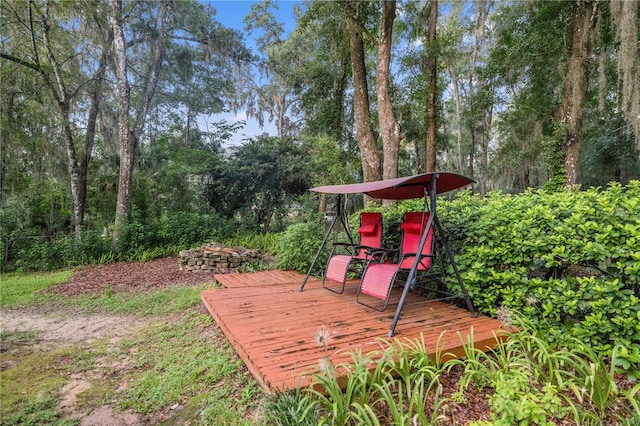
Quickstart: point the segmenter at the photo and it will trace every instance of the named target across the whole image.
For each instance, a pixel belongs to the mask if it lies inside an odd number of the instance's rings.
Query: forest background
[[[277,232],[294,223],[321,217],[327,205],[307,192],[311,186],[376,180],[436,170],[454,171],[473,177],[481,197],[489,191],[520,192],[530,187],[560,190],[640,179],[639,1],[380,1],[304,2],[295,7],[295,29],[288,34],[273,13],[278,4],[269,0],[251,5],[244,33],[228,28],[210,3],[190,1],[22,0],[0,2],[2,48],[0,52],[0,227],[3,270],[34,268],[20,258],[35,258],[50,241],[68,241],[68,249],[83,254],[76,261],[109,261],[152,247],[183,246],[221,236]],[[276,134],[263,134],[234,143],[244,124],[210,120],[218,113],[243,111],[262,125],[273,122]]]

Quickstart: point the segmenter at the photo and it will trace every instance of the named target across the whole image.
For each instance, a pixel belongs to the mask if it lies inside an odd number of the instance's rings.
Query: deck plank
[[[255,273],[226,274],[214,276],[225,288],[203,291],[200,298],[250,371],[265,390],[271,392],[309,385],[311,381],[311,372],[317,372],[322,358],[326,357],[336,364],[350,360],[350,353],[359,349],[365,354],[381,350],[384,346],[381,340],[386,338],[400,293],[400,288],[392,295],[392,302],[385,312],[380,313],[357,303],[355,297],[357,282],[349,282],[342,296],[323,289],[320,279],[310,278],[303,292],[298,291],[305,276],[292,271],[263,271]],[[423,297],[410,294],[397,326],[395,338],[399,341],[409,341],[423,338],[430,354],[435,355],[438,343],[443,354],[448,352],[460,357],[464,352],[461,339],[466,341],[472,330],[476,347],[485,351],[496,344],[495,333],[501,333],[500,322],[485,316],[471,317],[468,311],[442,302],[427,302]],[[320,327],[326,327],[332,337],[326,348],[319,346],[314,339]]]

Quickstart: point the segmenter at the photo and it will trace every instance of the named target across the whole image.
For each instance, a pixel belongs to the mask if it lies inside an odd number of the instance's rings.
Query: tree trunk
[[[558,150],[563,155],[566,174],[566,188],[573,188],[577,183],[581,137],[581,131],[584,107],[588,85],[589,60],[592,48],[591,31],[595,22],[597,2],[575,0],[573,4],[573,10],[571,24],[571,47],[558,116],[559,133]]]
[[[610,3],[612,20],[616,27],[620,42],[619,53],[619,70],[622,87],[621,105],[623,114],[633,131],[635,138],[636,146],[640,151],[640,66],[638,58],[638,16],[640,12],[640,2],[629,0],[612,0]]]
[[[459,173],[464,174],[464,165],[463,142],[462,122],[461,107],[461,103],[458,80],[454,65],[452,65],[450,70],[455,106],[455,113],[457,124],[457,128],[456,132],[457,138],[457,165]]]
[[[154,96],[164,55],[166,30],[167,1],[160,2],[160,26],[156,46],[155,56],[150,69],[146,85],[143,92],[136,113],[133,129],[129,127],[131,98],[130,87],[127,75],[127,64],[126,47],[122,17],[122,0],[112,0],[111,16],[114,38],[114,56],[116,76],[116,84],[118,104],[118,131],[120,143],[120,165],[113,240],[117,241],[120,236],[123,227],[128,221],[131,210],[132,181],[137,143],[141,136],[151,100]]]
[[[77,162],[75,146],[73,140],[73,136],[70,125],[70,114],[68,104],[61,105],[61,112],[63,117],[63,121],[62,125],[64,138],[66,142],[67,157],[68,161],[67,163],[70,176],[70,184],[73,203],[72,210],[72,231],[78,239],[81,237],[82,223],[82,219],[84,212],[84,203],[81,199],[82,192],[80,188],[81,179],[80,178],[80,169]]]
[[[401,138],[401,127],[395,119],[391,97],[390,74],[391,51],[393,23],[395,18],[396,0],[381,0],[382,8],[382,13],[380,31],[380,38],[378,44],[378,59],[376,73],[376,84],[379,120],[383,149],[383,179],[392,179],[398,177],[399,150]]]
[[[114,56],[116,80],[116,89],[118,104],[118,133],[120,144],[120,165],[114,229],[113,236],[114,242],[118,239],[124,226],[127,222],[130,210],[131,172],[133,165],[133,153],[135,149],[135,140],[129,128],[130,90],[127,74],[127,61],[123,23],[121,22],[122,2],[118,0],[112,0],[112,12],[111,17],[114,36]]]
[[[65,84],[60,67],[58,63],[50,37],[50,27],[49,10],[46,4],[42,18],[43,29],[42,34],[48,61],[46,65],[41,64],[38,54],[36,35],[33,25],[33,3],[29,1],[29,14],[31,29],[31,41],[33,48],[37,69],[50,89],[54,99],[58,105],[61,121],[63,137],[67,154],[67,167],[70,178],[70,186],[73,204],[72,211],[71,231],[80,239],[81,233],[82,218],[84,211],[84,204],[81,199],[80,180],[80,175],[71,125],[70,97]]]
[[[437,113],[437,65],[436,30],[437,24],[438,4],[437,0],[431,0],[430,4],[429,25],[429,44],[431,47],[431,53],[428,58],[427,65],[429,74],[427,111],[426,152],[426,172],[434,172],[436,169],[436,133],[437,125],[436,121]]]
[[[485,112],[480,110],[471,103],[469,110],[471,111],[470,129],[470,162],[469,167],[470,177],[474,176],[476,149],[478,138],[480,141],[480,157],[479,164],[480,188],[482,197],[486,191],[486,157],[488,149],[485,146],[485,142],[488,146],[488,129]],[[486,0],[481,0],[476,3],[477,7],[474,37],[474,47],[472,52],[469,76],[469,99],[473,102],[475,95],[475,73],[478,56],[484,42],[484,33],[485,19],[488,13],[489,6]],[[480,115],[482,120],[479,119]]]
[[[356,127],[356,136],[361,154],[364,182],[380,180],[380,155],[376,145],[376,137],[372,127],[371,120],[366,68],[363,35],[363,25],[357,9],[359,1],[351,0],[344,3],[347,19],[347,26],[350,32],[350,49],[354,91],[354,108]]]
[[[81,206],[80,217],[80,224],[84,224],[84,217],[86,205],[87,193],[87,179],[89,166],[95,141],[97,119],[100,108],[101,93],[103,88],[103,84],[108,58],[108,51],[107,47],[111,42],[111,37],[109,37],[108,42],[104,48],[101,56],[99,66],[94,79],[93,87],[90,94],[91,104],[87,124],[83,154],[80,159],[79,168],[79,198]]]

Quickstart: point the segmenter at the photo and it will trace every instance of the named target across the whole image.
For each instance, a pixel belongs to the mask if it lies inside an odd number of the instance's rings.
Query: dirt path
[[[42,353],[71,344],[86,348],[97,340],[106,339],[107,349],[116,348],[120,339],[145,326],[146,322],[135,317],[100,314],[91,315],[79,314],[70,310],[40,305],[16,309],[0,309],[0,330],[4,338],[0,341],[0,352],[9,353],[12,347],[27,346]],[[124,293],[135,291],[152,291],[176,285],[192,285],[214,281],[213,273],[196,273],[180,270],[178,258],[165,258],[144,262],[121,262],[105,265],[90,265],[77,270],[70,279],[49,289],[51,293],[72,297],[83,294]],[[78,374],[71,374],[68,381],[61,391],[58,410],[66,418],[79,421],[81,425],[144,425],[150,423],[150,419],[127,410],[119,411],[108,405],[98,406],[88,413],[77,406],[82,393],[90,388],[93,382],[104,380],[106,372],[125,371],[130,368],[127,360],[99,360],[94,368]],[[14,367],[15,363],[2,356],[0,360],[0,371]]]
[[[109,345],[115,345],[123,337],[134,329],[143,325],[140,321],[127,317],[102,314],[90,315],[77,315],[73,313],[61,311],[46,313],[39,313],[33,308],[24,309],[0,310],[0,330],[4,335],[18,334],[30,335],[20,344],[26,344],[37,350],[45,351],[49,348],[78,344],[82,346],[89,345],[96,340],[106,338]],[[115,412],[112,407],[105,405],[97,407],[88,414],[78,407],[78,395],[92,387],[90,380],[95,379],[96,371],[87,371],[83,374],[73,374],[61,391],[59,409],[65,418],[77,420],[81,426],[100,425],[125,425],[134,426],[148,424],[144,417],[129,411]],[[5,360],[1,361],[0,369],[12,368]]]
[[[37,313],[32,309],[27,310],[0,310],[0,330],[11,333],[20,332],[37,332],[37,340],[41,343],[55,342],[58,346],[64,342],[75,343],[91,343],[97,339],[106,338],[118,339],[127,333],[132,328],[136,326],[136,322],[130,318],[102,314],[90,315],[71,315],[63,312],[43,314]]]

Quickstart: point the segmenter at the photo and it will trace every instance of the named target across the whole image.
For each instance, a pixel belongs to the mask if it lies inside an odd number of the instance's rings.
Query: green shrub
[[[531,190],[519,195],[505,195],[498,192],[490,193],[484,199],[469,193],[463,193],[450,202],[440,202],[439,216],[454,248],[457,264],[477,308],[484,313],[494,315],[502,308],[520,311],[529,317],[539,329],[548,331],[549,338],[565,345],[575,338],[588,343],[603,355],[610,355],[614,346],[621,345],[624,349],[618,355],[618,364],[631,372],[640,362],[640,209],[640,182],[635,181],[624,187],[614,182],[604,189],[593,188],[583,191],[559,191]]]
[[[82,233],[82,239],[76,239],[73,235],[50,241],[39,242],[32,245],[19,251],[18,258],[16,265],[17,269],[21,271],[49,271],[82,265],[92,263],[98,263],[100,259],[109,258],[112,251],[111,241],[102,237],[97,233],[93,231],[87,231]]]
[[[276,244],[276,248],[278,255],[277,268],[292,269],[306,273],[313,261],[315,256],[319,249],[323,240],[326,230],[326,225],[319,220],[291,225],[279,238]],[[329,247],[325,247],[325,250],[321,253],[315,264],[313,272],[317,274],[322,271],[326,263],[329,250]]]
[[[73,236],[67,236],[49,241],[42,241],[32,238],[23,243],[19,250],[15,264],[18,271],[48,271],[87,264],[112,262],[118,260],[137,261],[177,255],[179,251],[192,245],[213,240],[226,229],[227,223],[216,215],[207,215],[191,213],[174,213],[161,217],[158,221],[146,224],[136,221],[125,224],[117,244],[113,245],[111,238],[106,238],[94,231],[84,231],[79,240]],[[6,244],[13,244],[13,240],[7,240]]]

